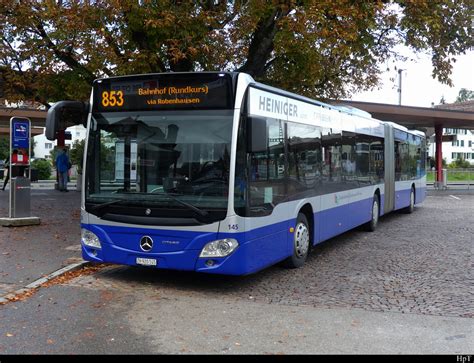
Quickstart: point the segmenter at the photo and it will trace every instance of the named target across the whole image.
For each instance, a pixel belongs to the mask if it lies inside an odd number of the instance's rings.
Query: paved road
[[[449,192],[431,194],[413,215],[395,213],[382,218],[379,229],[373,233],[352,231],[315,248],[307,264],[302,269],[288,270],[278,265],[254,275],[243,277],[215,276],[110,265],[90,275],[81,275],[64,283],[40,289],[27,300],[0,306],[0,353],[172,353],[209,353],[213,354],[268,353],[376,353],[380,354],[395,353],[470,353],[474,353],[474,279],[473,275],[474,195]]]

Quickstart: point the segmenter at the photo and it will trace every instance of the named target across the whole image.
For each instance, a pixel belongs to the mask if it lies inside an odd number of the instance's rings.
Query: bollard
[[[442,189],[445,190],[447,189],[447,169],[442,169]]]
[[[29,179],[24,177],[15,177],[11,179],[11,186],[10,190],[11,198],[11,213],[10,218],[17,218],[30,217],[30,193],[31,187]]]

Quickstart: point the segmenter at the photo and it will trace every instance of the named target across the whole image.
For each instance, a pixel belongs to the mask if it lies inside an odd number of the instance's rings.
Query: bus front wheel
[[[285,260],[286,267],[291,268],[298,268],[302,266],[305,262],[309,253],[311,241],[309,224],[305,214],[299,212],[297,219],[293,237],[293,254]]]

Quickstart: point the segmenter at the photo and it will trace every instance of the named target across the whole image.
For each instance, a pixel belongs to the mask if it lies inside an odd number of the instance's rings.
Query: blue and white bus
[[[250,274],[282,261],[289,267],[302,267],[313,246],[358,226],[363,226],[371,232],[375,229],[381,216],[395,210],[413,211],[415,204],[424,201],[426,189],[424,133],[374,119],[367,113],[326,104],[256,82],[248,74],[227,72],[198,72],[136,75],[95,80],[89,103],[61,101],[48,111],[47,138],[55,140],[58,130],[80,119],[87,127],[81,208],[82,248],[83,259],[91,261],[233,275]]]

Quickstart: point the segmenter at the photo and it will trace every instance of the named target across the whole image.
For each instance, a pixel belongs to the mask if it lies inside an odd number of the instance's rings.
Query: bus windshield
[[[93,113],[89,132],[85,181],[86,209],[95,214],[100,210],[102,214],[110,209],[115,213],[127,214],[127,207],[140,207],[179,211],[178,216],[208,215],[206,210],[219,210],[223,212],[227,210],[232,126],[232,110],[192,111],[121,112]]]

